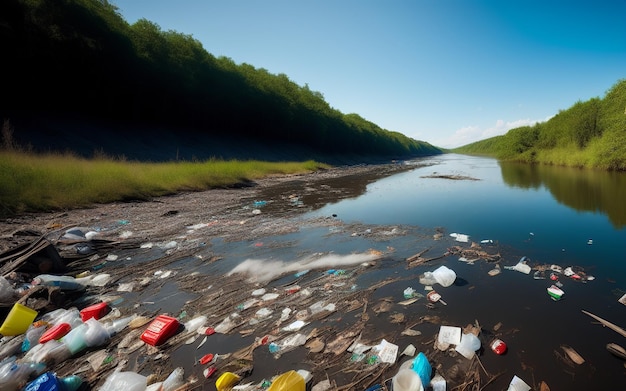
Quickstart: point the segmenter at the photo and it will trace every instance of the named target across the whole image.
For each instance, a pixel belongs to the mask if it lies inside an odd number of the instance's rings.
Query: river
[[[626,370],[623,361],[611,355],[606,349],[608,342],[626,346],[623,336],[601,325],[580,311],[585,310],[626,328],[626,307],[617,301],[626,290],[626,174],[501,162],[490,158],[448,154],[404,163],[417,165],[415,169],[388,177],[369,185],[363,195],[324,206],[310,214],[314,216],[335,215],[343,221],[391,225],[400,224],[425,228],[443,227],[446,233],[461,233],[469,235],[471,241],[493,240],[503,251],[502,266],[513,265],[524,255],[531,260],[530,264],[554,264],[562,267],[575,266],[596,279],[583,283],[561,276],[564,294],[561,301],[552,301],[545,291],[553,282],[548,279],[536,280],[530,275],[508,270],[492,278],[486,274],[492,265],[445,262],[466,283],[440,289],[449,305],[441,310],[447,322],[462,325],[478,320],[488,326],[501,322],[508,332],[504,334],[510,350],[506,356],[496,356],[489,351],[482,358],[486,366],[500,369],[508,374],[496,389],[504,389],[513,372],[530,382],[544,380],[555,390],[618,389],[626,384]],[[582,365],[572,365],[561,358],[563,352],[561,345],[572,347],[586,360]]]
[[[342,308],[300,330],[305,336],[317,329],[328,347],[355,329],[367,344],[379,344],[382,338],[398,346],[401,351],[410,344],[426,354],[451,389],[463,389],[467,373],[481,372],[482,390],[506,390],[514,375],[538,389],[542,380],[553,390],[621,389],[626,382],[626,361],[612,355],[605,347],[610,343],[626,346],[623,336],[591,319],[583,310],[601,317],[621,327],[626,327],[626,306],[617,301],[626,293],[626,174],[499,162],[495,159],[449,154],[404,162],[409,168],[384,177],[359,174],[314,180],[315,175],[290,178],[245,197],[245,191],[227,196],[234,200],[227,213],[213,211],[210,191],[178,207],[159,201],[160,210],[153,218],[171,237],[180,250],[130,250],[116,252],[121,262],[106,264],[103,270],[114,274],[129,265],[141,269],[120,279],[118,283],[135,282],[143,275],[165,267],[177,274],[172,278],[153,277],[154,283],[136,292],[122,293],[121,312],[168,313],[184,318],[201,314],[207,316],[208,325],[215,327],[235,311],[243,322],[232,331],[213,334],[205,345],[199,337],[188,344],[179,342],[163,349],[168,361],[159,361],[145,350],[137,350],[127,358],[148,373],[150,369],[183,366],[186,375],[201,379],[200,389],[215,390],[215,377],[205,381],[198,359],[208,352],[221,355],[217,370],[224,371],[229,355],[269,335],[278,338],[293,335],[277,327],[294,321],[299,313],[318,301]],[[351,361],[350,352],[312,352],[302,346],[276,357],[267,346],[257,346],[252,359],[254,369],[244,380],[256,384],[291,369],[312,370],[315,384],[327,378],[341,386],[360,391],[395,374],[404,357],[376,375],[368,376],[380,366]],[[442,326],[462,327],[477,323],[481,326],[480,368],[461,356],[434,350],[433,341]],[[430,305],[424,297],[409,305],[400,304],[408,287],[425,296],[427,292],[419,277],[443,265],[454,271],[457,279],[451,286],[433,285],[444,301]],[[539,277],[506,268],[516,265],[523,256],[534,269],[542,266],[571,267],[586,278],[583,282],[558,273],[564,296],[555,302],[546,291],[554,283],[547,272]],[[470,264],[449,248],[469,249],[474,241],[490,254],[500,254],[498,261],[477,260]],[[277,300],[245,306],[258,287],[281,295]],[[496,336],[509,346],[506,355],[495,355],[487,345]],[[183,217],[183,232],[168,226],[172,209]],[[413,268],[406,260],[420,252],[434,259]],[[244,266],[249,277],[268,276],[266,280],[245,282],[232,272]],[[581,365],[570,361],[563,347],[573,349],[585,360]],[[139,224],[146,216],[128,214],[131,227],[141,233]],[[284,293],[287,286],[301,285],[300,294]],[[363,257],[370,260],[371,249],[382,255],[364,266]],[[258,319],[259,305],[274,312]],[[455,240],[454,233],[469,236],[468,243]],[[407,327],[422,334],[417,336],[401,334]],[[498,275],[488,274],[498,265],[502,268]],[[311,266],[310,259],[330,261]],[[294,272],[310,268],[302,277]],[[348,387],[359,377],[359,387]]]

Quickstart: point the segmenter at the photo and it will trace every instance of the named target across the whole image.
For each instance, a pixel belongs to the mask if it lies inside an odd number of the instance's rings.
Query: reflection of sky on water
[[[357,221],[369,224],[404,224],[425,227],[444,227],[447,233],[456,232],[469,234],[472,240],[492,239],[519,249],[521,253],[547,262],[570,261],[581,265],[596,264],[605,260],[620,260],[620,271],[626,273],[626,265],[623,261],[626,253],[626,230],[615,228],[604,213],[574,209],[557,200],[545,185],[537,186],[541,181],[542,170],[519,174],[527,177],[528,186],[511,185],[503,181],[503,171],[495,159],[453,155],[444,155],[436,160],[439,164],[419,168],[383,179],[369,185],[365,194],[355,199],[344,200],[315,211],[314,215],[330,215],[334,213],[343,221]],[[456,180],[424,177],[435,174],[468,176],[480,180]],[[570,181],[575,172],[569,170],[565,173]],[[550,174],[553,185],[555,168],[551,168]],[[587,245],[589,239],[593,239],[593,245]]]

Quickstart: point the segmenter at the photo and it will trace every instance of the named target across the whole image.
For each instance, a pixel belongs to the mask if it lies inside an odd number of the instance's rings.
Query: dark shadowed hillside
[[[0,115],[13,125],[15,138],[37,150],[71,150],[88,156],[96,152],[114,156],[151,160],[220,157],[291,159],[349,160],[403,158],[441,153],[436,147],[381,128],[356,114],[345,114],[331,107],[324,99],[323,94],[292,82],[286,74],[276,75],[248,64],[236,64],[228,58],[217,58],[204,50],[200,42],[181,32],[163,31],[154,23],[144,19],[131,25],[122,18],[115,7],[104,0],[5,0],[0,5],[0,37],[3,49],[4,82],[0,102]]]

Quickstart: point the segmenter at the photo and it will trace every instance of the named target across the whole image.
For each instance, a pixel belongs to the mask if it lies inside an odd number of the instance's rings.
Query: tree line
[[[626,170],[626,79],[617,81],[606,93],[604,97],[597,97],[584,101],[578,101],[569,108],[558,113],[548,121],[509,130],[506,134],[477,142],[455,149],[454,152],[483,154],[495,156],[501,159],[540,163],[621,171]]]
[[[382,128],[356,114],[344,114],[328,105],[321,93],[295,83],[285,74],[275,74],[249,64],[237,64],[228,57],[216,57],[205,50],[200,42],[189,35],[174,31],[163,31],[157,24],[143,18],[130,25],[120,14],[116,6],[104,0],[5,0],[0,3],[0,34],[3,50],[3,64],[5,79],[0,97],[0,112],[6,118],[24,117],[35,118],[74,118],[86,121],[96,121],[166,127],[191,134],[239,136],[249,140],[305,145],[319,152],[330,154],[349,153],[378,156],[408,157],[441,153],[440,149],[428,144]]]

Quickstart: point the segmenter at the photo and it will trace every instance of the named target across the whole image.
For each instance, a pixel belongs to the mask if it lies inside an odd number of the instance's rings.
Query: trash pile
[[[314,253],[292,262],[247,259],[226,272],[210,276],[205,270],[220,263],[197,232],[210,225],[187,226],[187,236],[159,242],[139,241],[121,231],[116,240],[104,240],[81,229],[69,228],[55,246],[42,236],[24,235],[29,241],[1,254],[0,305],[5,311],[0,329],[0,390],[41,390],[161,391],[203,389],[230,390],[391,390],[398,391],[482,389],[504,374],[489,372],[480,359],[484,354],[505,355],[510,349],[497,330],[486,332],[475,318],[464,325],[450,324],[438,315],[440,309],[448,307],[445,291],[459,280],[452,266],[434,262],[453,256],[470,265],[480,260],[496,265],[488,274],[494,276],[507,269],[551,281],[547,293],[556,301],[563,296],[561,279],[583,282],[594,280],[580,268],[551,265],[531,265],[525,256],[515,265],[500,267],[502,258],[492,240],[483,244],[490,246],[489,252],[473,241],[466,246],[435,245],[405,259],[406,270],[422,267],[418,279],[389,276],[364,285],[361,278],[393,261],[395,250],[387,245],[384,251],[373,249],[348,254]],[[531,390],[526,381],[514,374],[510,379],[509,390]],[[563,353],[577,364],[585,361],[573,348],[563,345]],[[394,228],[380,235],[386,239],[391,235],[406,235],[406,231]],[[275,372],[255,373],[261,362]],[[469,235],[455,234],[456,242],[469,242]],[[429,259],[424,256],[428,251],[441,251]],[[619,344],[608,350],[621,355]],[[423,289],[406,286],[420,282]],[[376,234],[370,230],[360,230],[366,235]],[[177,288],[167,288],[174,281]]]

